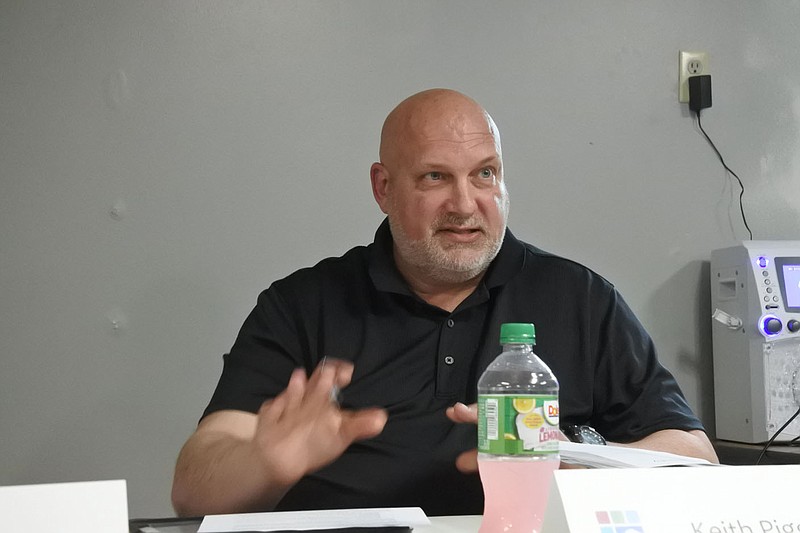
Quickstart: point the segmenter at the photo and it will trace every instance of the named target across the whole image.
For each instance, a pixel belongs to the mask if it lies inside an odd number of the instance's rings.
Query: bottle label
[[[542,455],[558,453],[558,443],[560,435],[559,422],[559,404],[557,395],[488,395],[478,396],[478,452],[500,455]]]

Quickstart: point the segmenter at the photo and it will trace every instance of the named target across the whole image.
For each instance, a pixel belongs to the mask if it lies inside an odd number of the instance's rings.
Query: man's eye
[[[425,175],[426,179],[435,180],[440,180],[442,177],[441,173],[437,172],[430,172]]]
[[[491,169],[487,168],[483,168],[479,173],[480,177],[483,178],[489,178],[493,177],[494,173]]]

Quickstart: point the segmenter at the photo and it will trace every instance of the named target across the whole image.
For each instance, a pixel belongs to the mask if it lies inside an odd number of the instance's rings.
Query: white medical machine
[[[718,439],[750,443],[766,442],[783,426],[800,407],[800,241],[745,241],[742,245],[712,251],[710,267],[715,408],[716,414],[716,435]],[[789,441],[800,436],[800,416],[780,433],[775,442]]]

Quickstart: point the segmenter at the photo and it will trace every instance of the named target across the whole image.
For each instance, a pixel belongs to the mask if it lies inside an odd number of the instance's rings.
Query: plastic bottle
[[[559,427],[558,383],[550,368],[532,351],[535,340],[534,324],[506,323],[501,326],[500,341],[504,350],[487,368],[478,381],[478,464],[485,497],[484,513],[479,533],[519,532],[540,533],[541,526],[553,473],[560,463],[558,451]]]

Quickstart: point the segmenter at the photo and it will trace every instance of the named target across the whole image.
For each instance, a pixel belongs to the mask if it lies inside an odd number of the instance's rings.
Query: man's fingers
[[[352,377],[354,367],[352,362],[331,358],[324,358],[319,364],[310,377],[306,377],[305,371],[299,367],[292,372],[286,388],[277,398],[284,398],[283,411],[293,412],[305,408],[318,412],[325,404],[335,400],[335,391],[348,385]]]
[[[477,453],[477,449],[473,449],[462,453],[456,458],[456,466],[459,471],[463,473],[474,473],[478,471]]]
[[[388,419],[388,415],[385,410],[377,408],[370,408],[357,411],[342,411],[343,418],[341,429],[342,436],[346,441],[351,442],[373,437],[379,434],[383,429]]]
[[[276,423],[280,418],[285,409],[286,401],[284,397],[279,396],[270,400],[265,401],[261,406],[257,415],[264,423],[271,424]]]
[[[287,411],[292,411],[298,408],[302,403],[306,380],[304,372],[300,369],[296,369],[291,375],[287,387],[276,397],[262,403],[259,409],[258,416],[268,423],[277,423]]]
[[[458,402],[447,409],[446,413],[449,419],[457,423],[468,423],[477,424],[478,419],[477,406],[475,403],[468,405]],[[477,453],[477,449],[473,449],[462,453],[457,458],[455,464],[457,469],[463,473],[474,473],[478,471]]]
[[[477,423],[477,404],[464,405],[466,404],[459,402],[450,407],[446,411],[447,416],[454,422],[459,423]]]
[[[320,365],[323,365],[327,368],[333,368],[335,372],[334,382],[337,387],[342,388],[346,387],[350,383],[354,369],[354,366],[352,362],[336,358],[326,357]]]
[[[326,357],[322,359],[314,371],[309,381],[309,395],[319,405],[320,402],[334,400],[338,390],[348,385],[352,377],[353,369],[353,363],[344,360]]]
[[[295,369],[290,376],[287,386],[275,399],[282,398],[285,403],[283,407],[284,413],[291,413],[301,408],[303,404],[307,386],[307,379],[305,373],[302,369]]]

